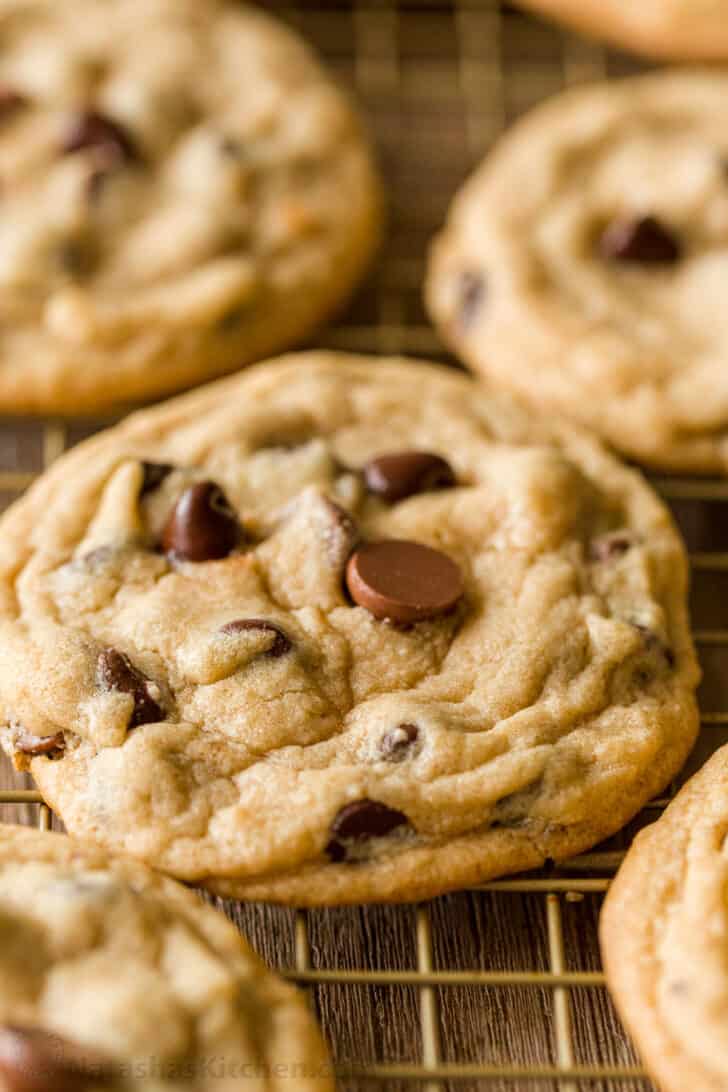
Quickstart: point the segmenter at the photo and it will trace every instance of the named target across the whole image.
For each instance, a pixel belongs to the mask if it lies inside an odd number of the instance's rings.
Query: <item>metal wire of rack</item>
[[[424,1089],[428,1092],[553,1088],[563,1092],[634,1092],[652,1089],[608,1003],[596,943],[596,910],[634,830],[655,818],[676,790],[674,785],[663,799],[653,801],[623,835],[558,869],[486,884],[468,893],[419,906],[340,911],[295,911],[228,904],[225,908],[269,959],[300,985],[311,988],[338,1064],[342,1088]],[[632,71],[635,62],[521,14],[495,0],[304,0],[282,3],[265,4],[302,31],[363,100],[380,147],[392,197],[388,243],[377,270],[346,316],[322,335],[319,344],[355,351],[416,354],[448,360],[425,316],[419,298],[427,241],[441,222],[451,193],[504,127],[525,108],[566,85]],[[720,607],[728,581],[728,481],[656,477],[654,484],[673,508],[692,552],[694,634],[705,672],[701,739],[689,771],[727,737],[728,691],[720,655],[728,644],[728,616]],[[7,421],[0,423],[0,500],[9,503],[60,453],[107,422]],[[37,791],[0,769],[0,810],[47,830],[54,820]]]

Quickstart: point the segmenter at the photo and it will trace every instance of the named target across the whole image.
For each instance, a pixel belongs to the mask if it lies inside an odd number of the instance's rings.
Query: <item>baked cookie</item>
[[[651,57],[679,60],[728,60],[728,3],[724,0],[614,0],[516,0],[520,5],[564,22],[580,31],[625,49]]]
[[[722,747],[687,784],[659,820],[638,835],[608,894],[601,920],[601,937],[607,980],[619,1010],[647,1066],[665,1092],[723,1092],[728,1085],[728,1056],[725,1033],[725,1014],[728,997],[728,863],[725,834],[728,829],[728,747]]]
[[[112,858],[99,849],[82,846],[61,835],[0,825],[0,1086],[7,1092],[183,1092],[232,1092],[248,1085],[277,1092],[293,1087],[302,1092],[329,1092],[333,1087],[330,1063],[304,998],[266,969],[228,920],[181,886],[128,859]]]
[[[685,553],[668,513],[640,477],[605,454],[591,438],[556,422],[538,421],[444,367],[316,353],[282,359],[129,419],[62,457],[0,521],[0,738],[19,766],[30,769],[45,796],[74,834],[124,850],[180,877],[236,896],[313,904],[423,897],[582,850],[619,827],[680,768],[696,732],[696,669],[686,616]]]
[[[586,424],[627,455],[654,466],[675,470],[724,472],[728,467],[728,378],[724,364],[728,343],[728,319],[723,297],[728,267],[728,74],[667,72],[568,91],[532,112],[506,135],[459,194],[432,252],[427,289],[428,305],[446,341],[474,368],[526,397],[539,413],[560,411]]]
[[[347,101],[296,35],[255,7],[207,0],[0,0],[0,411],[79,413],[163,394],[238,367],[299,340],[345,300],[364,269],[379,235],[379,188],[367,143]]]

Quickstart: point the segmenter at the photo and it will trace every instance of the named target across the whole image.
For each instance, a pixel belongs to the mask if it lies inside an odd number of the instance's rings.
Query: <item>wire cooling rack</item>
[[[600,968],[596,932],[599,904],[633,832],[663,809],[667,798],[653,802],[621,836],[558,869],[494,883],[416,907],[376,907],[296,912],[281,908],[226,903],[224,907],[270,963],[310,989],[340,1072],[340,1088],[461,1092],[547,1088],[565,1091],[643,1092],[651,1088],[609,1002]],[[426,244],[442,220],[451,194],[501,130],[522,111],[568,84],[628,73],[637,63],[490,0],[318,2],[303,0],[299,4],[266,3],[314,42],[336,73],[356,91],[366,108],[379,146],[391,196],[388,244],[375,273],[346,316],[318,340],[329,347],[376,352],[405,352],[449,360],[423,315],[421,290]],[[689,771],[728,737],[728,672],[724,671],[728,628],[728,481],[669,478],[654,481],[677,515],[690,548],[693,572],[692,610],[705,677],[701,692],[703,732]],[[107,422],[7,421],[0,422],[0,502],[8,503],[63,451]],[[53,817],[28,782],[0,769],[0,809],[7,819],[50,826]]]

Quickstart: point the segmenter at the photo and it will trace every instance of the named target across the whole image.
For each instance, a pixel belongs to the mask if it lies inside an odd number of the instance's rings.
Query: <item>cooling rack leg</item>
[[[574,1065],[574,1058],[569,997],[568,991],[564,987],[556,986],[553,992],[554,1018],[557,1064],[560,1069],[571,1069]],[[563,975],[566,969],[565,964],[564,941],[561,910],[559,895],[549,893],[546,897],[546,903],[550,970],[555,975]],[[560,1092],[577,1092],[577,1085],[572,1080],[559,1080],[558,1085]]]
[[[420,991],[420,1019],[422,1039],[423,1069],[427,1071],[438,1067],[441,1056],[441,1045],[437,994],[432,986],[421,986]],[[418,972],[428,974],[433,970],[431,922],[429,908],[421,905],[417,908],[416,927],[417,951]],[[423,1092],[442,1092],[443,1086],[439,1081],[431,1081],[422,1085]]]

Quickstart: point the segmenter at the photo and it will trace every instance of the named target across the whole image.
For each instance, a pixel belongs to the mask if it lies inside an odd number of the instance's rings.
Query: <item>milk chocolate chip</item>
[[[396,829],[409,823],[406,815],[379,802],[365,798],[344,806],[335,816],[331,829],[332,837],[326,848],[326,852],[334,862],[343,861],[347,855],[347,843],[355,843],[386,836]]]
[[[151,691],[152,683],[139,671],[133,665],[126,655],[112,648],[106,648],[99,655],[97,663],[97,679],[101,688],[107,691],[112,690],[132,695],[135,705],[127,728],[132,729],[141,725],[164,720],[164,713]]]
[[[39,736],[23,731],[15,740],[14,744],[15,750],[32,757],[39,756],[56,757],[65,751],[65,737],[63,732],[59,732],[46,736]]]
[[[40,1028],[5,1025],[0,1027],[0,1075],[2,1086],[8,1092],[81,1092],[86,1089],[109,1085],[114,1081],[114,1070],[110,1060],[92,1049],[72,1043],[58,1035]]]
[[[463,331],[467,331],[472,325],[485,299],[486,291],[485,279],[482,275],[473,271],[465,271],[460,275],[459,284],[459,298],[458,323]]]
[[[455,476],[448,462],[437,454],[420,451],[404,451],[406,452],[385,454],[371,460],[364,466],[364,479],[369,492],[378,496],[388,503],[393,503],[415,494],[449,488],[455,485]]]
[[[463,594],[463,583],[459,568],[446,554],[416,542],[395,539],[364,545],[352,554],[346,569],[346,584],[354,603],[365,608],[378,619],[388,619],[396,622],[409,623],[431,618],[447,612],[454,606]]]
[[[402,723],[386,732],[380,741],[379,748],[381,757],[390,762],[399,762],[403,761],[418,738],[419,732],[417,725],[409,723]]]
[[[143,474],[140,492],[141,497],[157,489],[173,471],[176,468],[170,464],[142,461],[141,465]]]
[[[65,134],[61,148],[63,154],[70,154],[89,149],[98,149],[109,163],[116,162],[133,162],[139,158],[138,151],[134,142],[127,130],[118,122],[98,112],[90,111],[78,113],[71,121]]]
[[[12,115],[21,107],[26,104],[26,98],[18,91],[8,84],[0,83],[0,120],[4,120]]]
[[[681,246],[673,234],[655,216],[647,216],[640,218],[615,219],[607,227],[599,239],[599,251],[604,259],[643,264],[668,264],[676,262],[681,257]]]
[[[615,531],[592,540],[589,547],[589,555],[592,560],[602,562],[613,560],[628,552],[633,544],[633,539],[627,531]]]
[[[171,513],[163,532],[162,543],[167,553],[181,560],[199,562],[226,557],[238,544],[242,537],[242,531],[236,515],[221,488],[213,481],[203,481],[192,485],[183,492]]]
[[[263,631],[271,634],[273,638],[270,647],[260,655],[271,658],[277,658],[292,650],[292,643],[285,632],[276,624],[264,619],[251,618],[234,620],[222,626],[220,633],[231,635],[246,631]]]

